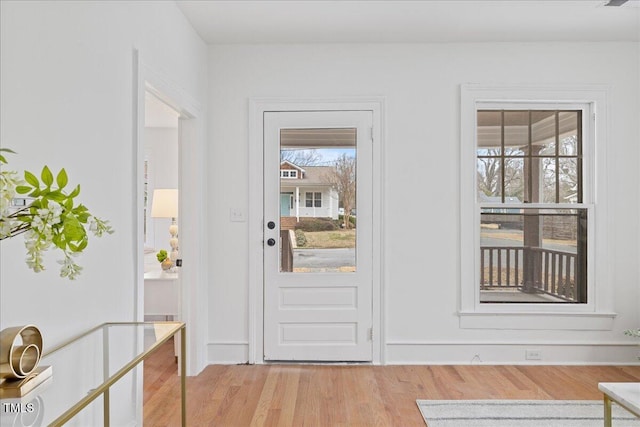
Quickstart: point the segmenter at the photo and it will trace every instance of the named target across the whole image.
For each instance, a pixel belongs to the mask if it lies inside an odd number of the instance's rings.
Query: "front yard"
[[[319,231],[311,232],[304,232],[304,236],[306,237],[306,242],[303,246],[299,246],[299,248],[312,248],[317,249],[340,248],[355,248],[356,232],[355,228],[350,230]]]

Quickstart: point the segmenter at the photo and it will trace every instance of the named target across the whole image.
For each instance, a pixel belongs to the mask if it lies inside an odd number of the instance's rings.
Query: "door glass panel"
[[[280,244],[279,271],[301,273],[350,273],[356,271],[356,244],[357,206],[356,193],[357,153],[355,128],[337,128],[333,129],[280,129]]]

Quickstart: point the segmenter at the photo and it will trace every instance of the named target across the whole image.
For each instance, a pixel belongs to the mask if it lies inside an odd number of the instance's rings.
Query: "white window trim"
[[[468,84],[461,86],[460,207],[460,284],[459,315],[461,328],[516,329],[560,329],[611,330],[614,320],[612,282],[608,266],[609,238],[607,231],[606,194],[607,172],[606,142],[608,133],[607,100],[608,88],[603,86],[560,87],[522,86],[487,86]],[[588,304],[495,304],[479,302],[479,279],[480,205],[477,201],[476,188],[476,113],[479,108],[501,108],[508,103],[510,108],[530,109],[539,107],[546,103],[552,105],[554,109],[566,109],[588,106],[583,116],[583,149],[585,176],[583,187],[585,203],[575,207],[586,207],[588,211]]]
[[[284,179],[297,179],[298,177],[298,171],[293,169],[284,169],[280,170],[280,177]],[[285,172],[287,172],[287,176],[284,175]]]

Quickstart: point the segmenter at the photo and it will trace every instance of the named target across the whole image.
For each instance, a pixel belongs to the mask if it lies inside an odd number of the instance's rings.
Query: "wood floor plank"
[[[199,376],[187,378],[187,417],[189,426],[242,427],[250,426],[291,427],[314,426],[322,427],[381,426],[424,427],[423,423],[415,399],[574,399],[599,400],[603,397],[597,388],[598,382],[640,382],[640,366],[500,366],[478,365],[445,366],[291,365],[210,365]],[[176,427],[180,425],[180,384],[173,352],[173,343],[169,342],[144,363],[144,426],[149,427]]]

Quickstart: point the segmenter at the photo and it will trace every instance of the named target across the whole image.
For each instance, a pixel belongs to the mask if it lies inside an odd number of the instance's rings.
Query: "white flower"
[[[91,215],[88,220],[89,222],[89,229],[95,236],[100,237],[105,233],[111,234],[114,232],[112,228],[108,223],[110,221],[104,221]]]
[[[32,221],[31,224],[32,228],[36,230],[40,233],[43,233],[46,226],[46,224],[43,220],[41,216],[35,215],[37,216],[34,216]]]
[[[3,220],[10,215],[13,200],[16,196],[16,186],[25,184],[15,171],[0,171],[0,216]]]
[[[45,269],[43,262],[44,261],[43,252],[51,246],[51,239],[50,234],[42,234],[33,229],[30,229],[25,234],[25,246],[27,250],[27,255],[26,262],[29,268],[30,268],[35,272],[39,272]]]
[[[83,269],[78,264],[74,263],[69,253],[65,252],[65,259],[57,262],[62,265],[60,272],[60,277],[67,277],[71,280],[75,280],[79,275]]]
[[[2,239],[10,236],[11,234],[12,229],[18,226],[17,221],[13,221],[8,219],[2,218],[2,220],[0,220],[0,239]]]

